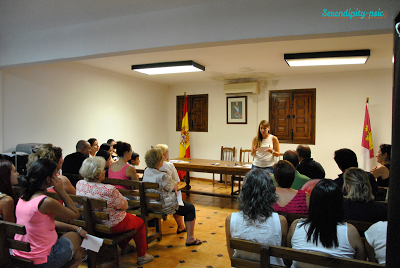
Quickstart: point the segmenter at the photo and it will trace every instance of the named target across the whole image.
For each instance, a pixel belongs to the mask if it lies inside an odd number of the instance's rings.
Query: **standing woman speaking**
[[[259,168],[264,169],[271,174],[273,173],[274,157],[279,157],[280,154],[279,149],[279,141],[277,137],[270,134],[270,125],[268,121],[262,120],[259,125],[257,136],[253,138],[251,155],[254,157],[252,168]]]

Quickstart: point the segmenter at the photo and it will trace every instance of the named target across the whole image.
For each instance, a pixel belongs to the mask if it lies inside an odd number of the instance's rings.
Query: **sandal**
[[[180,234],[184,232],[187,232],[187,230],[185,227],[184,229],[180,231],[177,229],[177,234]]]
[[[186,243],[186,246],[193,246],[202,244],[202,241],[198,239],[196,239],[191,243]]]

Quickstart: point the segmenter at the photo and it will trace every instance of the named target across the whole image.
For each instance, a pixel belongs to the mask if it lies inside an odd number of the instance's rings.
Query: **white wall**
[[[219,159],[220,145],[251,148],[251,139],[255,136],[258,123],[263,119],[269,119],[269,90],[290,89],[316,88],[316,144],[310,146],[312,151],[312,157],[323,165],[326,171],[326,178],[336,178],[337,174],[341,173],[333,159],[334,151],[341,148],[350,148],[358,155],[360,167],[361,140],[364,117],[366,96],[370,98],[369,110],[371,119],[373,141],[375,145],[375,154],[380,143],[391,143],[392,85],[392,70],[383,70],[365,71],[282,77],[276,78],[264,84],[258,96],[248,96],[248,125],[226,125],[226,95],[223,95],[222,83],[192,84],[182,85],[172,87],[169,97],[169,113],[174,115],[176,107],[176,95],[191,94],[209,94],[209,132],[205,133],[195,132],[190,132],[191,152],[191,157],[196,158]],[[171,158],[178,156],[180,132],[175,131],[175,117],[169,116],[168,123],[170,133],[169,137],[170,153]],[[281,152],[296,148],[297,144],[281,144]],[[194,173],[192,176],[210,178],[208,174]],[[377,164],[375,160],[371,162],[371,166]]]
[[[168,141],[168,137],[166,117],[167,104],[164,100],[169,96],[167,87],[75,63],[59,63],[8,69],[3,71],[3,144],[4,151],[13,151],[18,143],[51,143],[62,148],[64,156],[75,151],[75,146],[78,140],[94,137],[98,139],[101,144],[111,138],[131,143],[133,149],[143,156],[146,150],[153,144]],[[139,167],[145,167],[144,160]]]
[[[158,143],[167,143],[170,147],[170,158],[178,156],[180,132],[175,131],[176,95],[191,94],[209,94],[209,131],[205,133],[197,132],[190,132],[191,154],[192,158],[220,159],[220,145],[249,148],[257,130],[258,123],[263,119],[268,119],[269,90],[311,88],[316,88],[316,144],[311,146],[312,156],[324,166],[328,178],[335,178],[340,172],[333,160],[333,153],[336,149],[347,147],[359,154],[360,148],[366,97],[370,98],[370,111],[373,140],[376,149],[380,143],[391,143],[392,81],[392,70],[381,70],[280,77],[262,83],[260,95],[248,95],[248,125],[226,125],[226,95],[223,94],[222,83],[218,82],[179,85],[171,88],[74,63],[59,63],[3,70],[3,110],[2,114],[3,128],[3,151],[13,151],[18,143],[39,142],[50,142],[63,148],[65,155],[73,152],[77,141],[95,136],[101,143],[110,138],[127,141],[132,144],[133,149],[143,156],[149,146]],[[281,144],[281,152],[291,149],[295,149],[297,145]],[[210,178],[209,174],[196,173],[192,176]],[[140,167],[145,165],[143,160]]]

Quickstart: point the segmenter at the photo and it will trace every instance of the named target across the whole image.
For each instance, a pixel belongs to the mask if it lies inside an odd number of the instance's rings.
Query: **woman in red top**
[[[278,200],[273,206],[276,212],[296,213],[303,214],[308,214],[308,209],[310,197],[308,193],[303,190],[294,190],[291,186],[295,178],[295,169],[293,165],[289,162],[285,160],[280,160],[273,168],[274,177],[277,183],[276,192],[278,196]]]

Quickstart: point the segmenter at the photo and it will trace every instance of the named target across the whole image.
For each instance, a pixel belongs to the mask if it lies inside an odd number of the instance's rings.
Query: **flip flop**
[[[186,243],[186,246],[193,246],[202,244],[202,241],[198,239],[195,240],[191,243]]]
[[[186,228],[182,230],[181,231],[177,230],[177,234],[180,234],[184,232],[187,232],[187,229]]]

